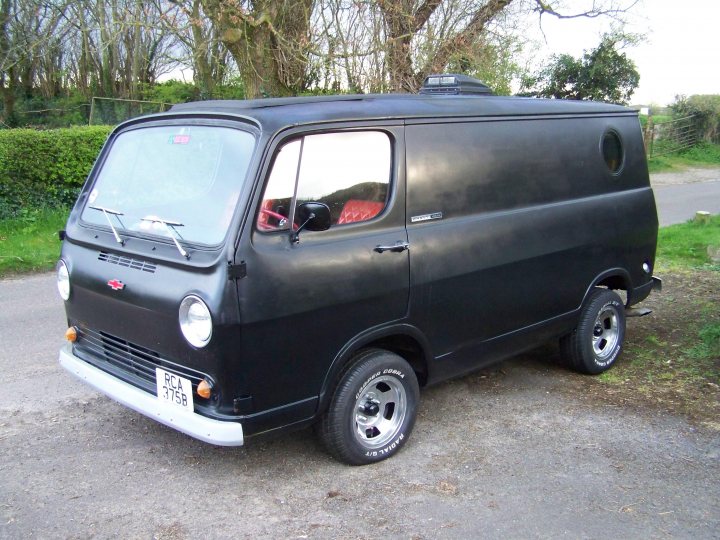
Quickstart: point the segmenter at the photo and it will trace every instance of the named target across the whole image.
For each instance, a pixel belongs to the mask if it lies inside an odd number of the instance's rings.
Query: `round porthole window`
[[[604,134],[601,147],[604,160],[609,170],[613,175],[617,175],[622,169],[624,158],[622,143],[618,134],[614,131],[609,131]]]

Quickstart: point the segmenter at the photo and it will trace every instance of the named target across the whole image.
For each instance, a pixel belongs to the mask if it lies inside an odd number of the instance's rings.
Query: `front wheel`
[[[620,297],[613,291],[601,288],[595,288],[584,303],[578,324],[575,330],[560,340],[560,349],[562,358],[573,368],[578,371],[589,374],[598,374],[609,369],[620,355],[624,341],[626,322],[624,306]]]
[[[390,457],[399,451],[407,441],[415,423],[417,407],[419,400],[419,387],[415,373],[405,360],[397,355],[383,350],[368,350],[359,354],[339,382],[327,411],[320,420],[319,434],[328,451],[337,459],[349,464],[358,465],[373,463]]]

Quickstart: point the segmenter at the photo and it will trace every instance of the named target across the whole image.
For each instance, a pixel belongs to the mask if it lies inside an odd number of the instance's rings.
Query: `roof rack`
[[[426,77],[420,90],[419,93],[423,95],[492,95],[492,90],[482,82],[477,79],[461,74],[434,74]]]

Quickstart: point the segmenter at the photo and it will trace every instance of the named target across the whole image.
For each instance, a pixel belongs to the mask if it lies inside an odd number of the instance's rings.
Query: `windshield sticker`
[[[99,194],[98,190],[97,189],[93,189],[89,195],[88,200],[89,204],[93,204],[97,198]]]
[[[189,143],[190,141],[190,135],[183,134],[179,134],[171,137],[171,141],[170,139],[171,144],[180,144],[184,145]]]

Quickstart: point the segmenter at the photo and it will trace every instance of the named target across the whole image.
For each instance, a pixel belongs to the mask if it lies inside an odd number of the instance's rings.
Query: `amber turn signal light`
[[[77,329],[74,327],[70,327],[66,330],[65,334],[65,338],[70,342],[75,342],[77,339]]]
[[[212,387],[207,380],[201,380],[197,387],[197,393],[201,398],[209,399],[211,395]]]

